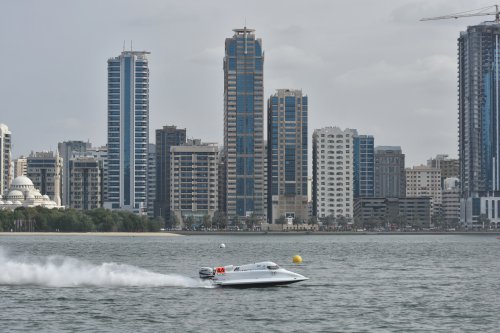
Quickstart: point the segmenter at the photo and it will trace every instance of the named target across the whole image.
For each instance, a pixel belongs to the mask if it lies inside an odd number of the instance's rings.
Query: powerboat
[[[268,262],[262,262],[237,266],[230,265],[212,268],[210,267],[202,267],[199,272],[200,279],[210,279],[215,285],[225,287],[262,287],[289,284],[307,280],[308,278],[280,267],[274,262],[266,261]]]

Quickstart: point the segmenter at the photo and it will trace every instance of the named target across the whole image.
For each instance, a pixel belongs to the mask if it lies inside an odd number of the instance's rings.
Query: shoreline
[[[373,232],[365,231],[355,232],[345,231],[341,232],[327,231],[170,231],[173,233],[186,236],[207,235],[239,235],[243,236],[248,235],[280,235],[284,236],[305,235],[319,236],[324,235],[352,236],[381,235],[409,235],[407,236],[416,235],[487,235],[500,237],[500,230],[496,231],[437,231],[433,232],[429,231],[415,232]]]
[[[408,236],[417,235],[486,235],[500,237],[500,230],[496,231],[466,231],[432,232],[428,231],[422,232],[352,232],[314,231],[180,231],[158,232],[0,232],[0,237],[3,236],[90,236],[113,237],[166,237],[189,236],[215,235],[222,236],[226,235],[231,236],[266,236],[270,235],[287,236],[305,235],[328,236],[336,235],[341,236],[355,236],[378,235],[406,235]]]
[[[0,236],[94,236],[117,237],[174,237],[181,236],[183,235],[173,233],[161,232],[0,232]]]

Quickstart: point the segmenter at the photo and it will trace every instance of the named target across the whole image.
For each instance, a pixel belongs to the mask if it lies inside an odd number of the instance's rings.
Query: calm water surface
[[[500,332],[500,241],[493,236],[430,235],[348,236],[323,235],[319,236],[243,236],[188,236],[182,237],[0,236],[0,332],[309,332]],[[198,267],[248,263],[270,259],[286,268],[309,277],[308,281],[288,286],[257,289],[233,289],[211,288],[197,279]],[[300,265],[293,265],[290,258],[299,253],[305,261]],[[226,243],[226,249],[219,249],[220,243]]]

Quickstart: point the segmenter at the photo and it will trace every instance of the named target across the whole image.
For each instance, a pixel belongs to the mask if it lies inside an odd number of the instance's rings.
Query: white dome
[[[23,204],[19,201],[16,201],[12,204],[17,205],[21,205]]]
[[[42,198],[46,200],[50,200],[50,199],[48,195],[43,195]]]
[[[4,203],[4,202],[0,200],[0,205],[3,205]]]
[[[11,198],[23,198],[24,200],[24,196],[22,192],[18,190],[13,190],[9,192],[8,197]]]
[[[12,205],[12,201],[7,200],[5,203],[7,205]]]
[[[35,199],[35,195],[33,193],[29,192],[26,197],[26,199]]]
[[[33,186],[33,184],[31,180],[28,177],[24,176],[18,176],[12,181],[11,186]]]

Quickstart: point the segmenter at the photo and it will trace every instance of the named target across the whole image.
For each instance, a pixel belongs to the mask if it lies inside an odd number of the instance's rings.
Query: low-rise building
[[[366,198],[359,198],[355,199],[354,214],[354,220],[356,225],[368,228],[384,228],[391,229],[411,227],[412,228],[431,228],[431,197],[395,198],[382,198],[378,197],[370,198]]]
[[[432,214],[438,216],[441,212],[442,199],[441,180],[441,169],[422,165],[406,169],[406,197],[432,197]]]
[[[446,178],[444,181],[444,187],[442,197],[442,206],[443,218],[446,225],[452,227],[456,225],[460,220],[460,183],[458,178],[453,177],[451,178]]]

